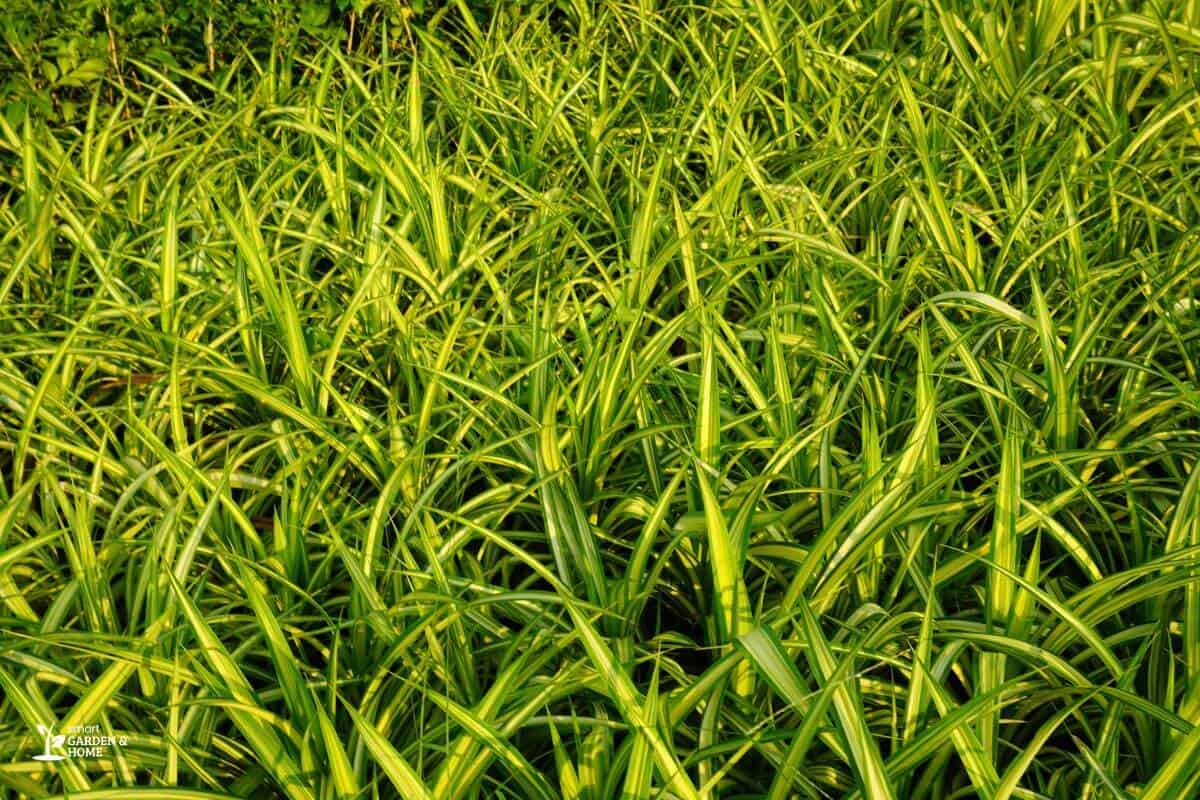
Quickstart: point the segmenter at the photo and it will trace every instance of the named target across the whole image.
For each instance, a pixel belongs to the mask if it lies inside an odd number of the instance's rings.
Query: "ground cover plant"
[[[0,116],[0,790],[13,798],[437,798],[1159,799],[1200,797],[1200,326],[1198,3],[769,0],[699,3],[635,2],[431,3],[297,49],[246,46],[217,70],[124,52],[78,86],[51,88]]]

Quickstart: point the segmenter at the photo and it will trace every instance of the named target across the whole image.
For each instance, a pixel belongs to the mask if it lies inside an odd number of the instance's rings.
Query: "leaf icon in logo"
[[[65,756],[56,754],[50,752],[53,748],[62,746],[66,739],[65,735],[54,735],[53,728],[38,724],[36,727],[43,738],[43,752],[32,757],[37,761],[60,761],[65,759]]]

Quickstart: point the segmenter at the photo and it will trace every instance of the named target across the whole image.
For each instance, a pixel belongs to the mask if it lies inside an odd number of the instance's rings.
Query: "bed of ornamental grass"
[[[27,117],[0,124],[0,796],[16,798],[371,800],[722,798],[1173,800],[1200,796],[1200,235],[1200,4],[1172,3],[769,0],[692,4],[634,2],[503,4],[489,16],[457,3],[373,49],[250,56],[217,79],[142,66],[99,90],[73,121]],[[80,726],[112,741],[98,754],[37,761]]]

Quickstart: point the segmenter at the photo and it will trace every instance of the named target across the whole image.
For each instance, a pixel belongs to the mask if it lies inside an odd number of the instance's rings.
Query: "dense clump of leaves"
[[[154,72],[212,80],[245,66],[245,57],[290,59],[329,46],[349,50],[377,47],[381,30],[391,25],[393,37],[403,36],[407,21],[426,12],[425,4],[399,0],[209,0],[202,2],[155,3],[144,0],[10,0],[0,14],[0,32],[5,46],[0,52],[0,106],[11,125],[27,112],[71,122],[89,98],[101,90],[105,79],[113,83],[152,81]],[[109,91],[107,99],[114,103],[118,95]]]
[[[121,45],[127,63],[0,121],[0,786],[16,798],[174,798],[765,798],[1163,800],[1200,792],[1200,208],[1196,86],[1200,25],[1195,4],[750,1],[433,4],[392,27],[384,14],[355,33],[315,14],[312,46],[223,49],[225,69],[153,66],[150,43]],[[74,726],[94,725],[125,742],[97,759],[37,760]]]

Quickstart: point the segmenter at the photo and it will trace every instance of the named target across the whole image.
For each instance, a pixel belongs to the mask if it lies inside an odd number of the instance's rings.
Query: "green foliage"
[[[564,2],[450,3],[396,11],[341,8],[282,7],[279,27],[226,6],[210,71],[201,15],[123,23],[113,66],[103,7],[10,23],[27,44],[0,147],[0,796],[34,800],[666,799],[1181,800],[1200,793],[1200,122],[1200,7],[1195,3],[755,0]],[[94,725],[124,742],[97,758],[37,759],[73,725]]]
[[[138,0],[10,0],[0,12],[0,31],[5,45],[0,54],[0,104],[11,125],[28,109],[43,116],[61,115],[68,123],[104,80],[134,79],[143,65],[172,73],[179,70],[211,79],[249,54],[260,59],[275,53],[292,57],[317,52],[324,45],[354,49],[354,29],[371,30],[389,22],[398,34],[414,13],[424,10],[424,3],[399,0],[213,0],[161,3]]]

